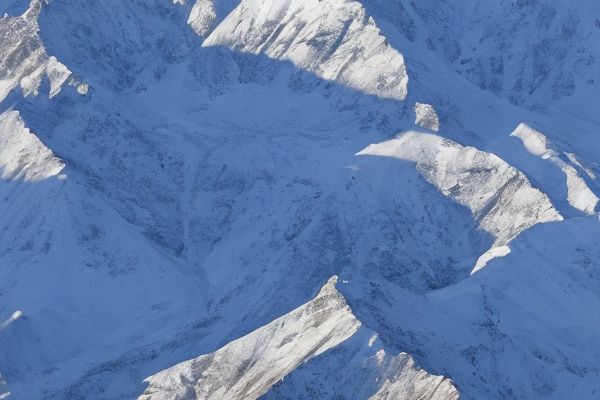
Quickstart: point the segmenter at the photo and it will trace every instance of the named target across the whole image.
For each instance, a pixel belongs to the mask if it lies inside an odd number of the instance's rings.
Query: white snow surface
[[[392,140],[371,145],[356,154],[360,155],[385,156],[415,162],[418,169],[428,181],[437,187],[447,196],[468,207],[482,228],[494,236],[496,246],[503,246],[524,230],[538,223],[562,220],[561,216],[544,193],[532,187],[526,176],[493,154],[483,152],[472,147],[464,147],[454,142],[435,135],[415,132],[407,132]]]
[[[471,399],[593,399],[598,398],[600,302],[598,282],[600,222],[598,218],[600,139],[597,111],[599,10],[597,1],[559,2],[524,1],[268,0],[35,1],[7,0],[0,8],[0,109],[0,399],[135,399],[142,393],[157,395],[257,397],[272,399],[396,398]],[[327,282],[333,275],[341,278],[336,290]],[[324,314],[311,313],[325,297]],[[284,341],[285,352],[272,351]]]
[[[439,129],[439,118],[432,105],[416,102],[414,110],[415,112],[415,124],[427,129],[430,129],[437,132]]]
[[[238,398],[255,399],[261,396],[276,382],[280,380],[299,365],[344,341],[355,333],[360,326],[360,322],[354,317],[343,298],[334,288],[338,277],[333,277],[323,288],[314,300],[240,339],[233,341],[214,353],[191,360],[164,371],[147,379],[149,387],[139,399],[152,400],[177,398],[204,399],[231,399]]]
[[[505,245],[503,246],[499,246],[490,248],[490,249],[479,257],[471,273],[472,274],[480,270],[486,266],[491,260],[497,257],[503,257],[510,253],[510,247]]]
[[[361,365],[354,360],[349,366],[355,369],[354,374],[363,374],[358,393],[371,399],[386,399],[413,400],[425,398],[440,400],[458,400],[458,393],[450,381],[441,377],[430,375],[415,366],[411,357],[405,354],[394,357],[386,356],[384,349],[373,349],[375,335],[371,334],[367,347],[361,343],[367,332],[359,331],[361,323],[355,318],[343,297],[336,289],[337,277],[333,276],[313,300],[249,334],[228,344],[215,352],[179,364],[146,379],[149,385],[139,400],[186,399],[256,399],[268,392],[275,383],[281,386],[276,389],[281,394],[269,393],[265,398],[278,398],[294,391],[281,393],[281,387],[287,383],[287,375],[303,364],[310,365],[311,359],[317,358],[316,364],[323,362],[318,358],[329,358],[324,353],[341,345],[353,349],[358,345],[361,352],[370,353]],[[348,369],[348,365],[338,364],[339,368]],[[369,389],[375,392],[369,397]],[[296,374],[289,379],[296,380]]]
[[[0,175],[1,179],[22,180],[29,182],[35,182],[49,178],[58,175],[64,167],[64,163],[54,156],[53,152],[49,149],[26,127],[24,122],[17,111],[6,111],[0,115]]]
[[[203,36],[210,32],[213,27],[217,17],[215,6],[212,0],[198,0],[194,5],[188,19],[188,23],[198,35]]]
[[[294,65],[311,72],[324,79],[339,82],[372,95],[399,100],[403,100],[407,94],[408,77],[402,55],[388,44],[373,20],[369,17],[360,3],[356,1],[324,0],[289,0],[276,2],[269,0],[243,0],[210,35],[204,42],[202,46],[227,46],[238,51],[263,54],[276,59],[291,61]]]
[[[567,201],[574,208],[588,215],[593,214],[599,201],[599,197],[592,191],[578,171],[579,165],[565,154],[563,156],[566,160],[562,159],[559,152],[553,149],[554,147],[542,133],[531,128],[525,124],[520,124],[515,131],[511,132],[511,136],[518,138],[523,142],[523,146],[533,155],[541,158],[557,166],[564,173],[565,177]]]
[[[21,88],[25,96],[38,94],[43,79],[48,79],[50,86],[48,96],[53,97],[59,93],[62,87],[72,76],[71,71],[54,57],[48,55],[38,34],[39,30],[37,19],[43,3],[43,0],[34,0],[22,15],[0,19],[0,40],[2,44],[0,51],[0,57],[3,61],[3,67],[0,71],[0,101],[4,100],[13,89],[17,87]],[[71,79],[68,83],[80,87],[81,82]]]

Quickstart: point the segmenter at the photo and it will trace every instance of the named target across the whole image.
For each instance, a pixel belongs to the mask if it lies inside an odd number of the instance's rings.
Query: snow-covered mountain
[[[15,399],[511,399],[595,399],[600,378],[600,201],[600,120],[598,116],[600,9],[595,0],[553,1],[257,0],[107,0],[100,2],[64,0],[5,0],[0,7],[0,149],[0,398]]]
[[[140,399],[201,398],[219,399],[224,398],[257,398],[267,393],[266,398],[304,397],[367,397],[377,399],[414,399],[419,398],[442,399],[455,399],[459,396],[451,382],[444,378],[430,375],[414,367],[414,362],[409,355],[387,356],[377,341],[377,335],[364,329],[352,313],[341,294],[336,289],[337,277],[333,276],[313,300],[244,337],[230,343],[215,353],[187,361],[149,378],[149,387]],[[285,376],[313,358],[317,358],[318,371],[323,371],[325,376],[305,377],[302,368],[291,376],[292,384],[298,387],[287,388],[283,380]],[[317,357],[333,348],[344,355]],[[330,379],[346,380],[342,386],[328,385]],[[346,352],[351,357],[340,365],[340,358],[347,358]],[[281,383],[271,392],[267,391],[277,382]],[[339,375],[340,366],[345,373]]]

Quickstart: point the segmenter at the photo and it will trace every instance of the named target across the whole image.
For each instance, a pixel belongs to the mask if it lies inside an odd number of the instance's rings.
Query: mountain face
[[[214,353],[187,361],[149,378],[149,387],[139,399],[204,398],[214,399],[229,398],[257,398],[268,392],[275,383],[280,382],[276,388],[265,397],[281,398],[296,397],[304,398],[325,397],[351,398],[366,397],[377,399],[458,399],[458,393],[449,380],[431,375],[415,367],[412,359],[408,354],[389,357],[377,341],[377,334],[362,327],[335,286],[337,279],[334,275],[315,298],[302,306],[249,334],[228,344]],[[322,376],[305,376],[303,368],[294,372],[290,377],[292,388],[285,388],[291,384],[282,380],[285,376],[313,358]],[[327,385],[333,379],[347,380],[342,387]],[[325,352],[331,349],[342,353],[333,357]]]
[[[600,121],[597,115],[600,74],[600,6],[594,0],[563,1],[245,0],[105,0],[99,3],[70,0],[11,0],[0,3],[0,162],[0,399],[535,399],[597,399],[600,372],[600,184]]]

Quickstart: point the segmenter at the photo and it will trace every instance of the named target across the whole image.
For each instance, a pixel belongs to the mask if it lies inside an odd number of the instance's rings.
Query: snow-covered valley
[[[463,399],[593,399],[600,395],[600,184],[600,145],[599,94],[600,7],[594,2],[483,1],[321,0],[107,0],[98,3],[67,0],[0,1],[0,167],[0,398],[13,399]]]

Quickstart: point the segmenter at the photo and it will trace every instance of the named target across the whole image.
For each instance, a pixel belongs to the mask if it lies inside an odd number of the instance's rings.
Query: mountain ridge
[[[598,124],[593,113],[594,64],[584,60],[595,55],[592,1],[576,5],[518,2],[449,4],[331,0],[320,2],[250,0],[236,1],[109,1],[105,4],[60,0],[27,2],[19,0],[4,5],[9,12],[0,22],[0,51],[10,63],[0,63],[3,90],[0,99],[0,283],[0,321],[13,321],[0,331],[1,396],[16,398],[135,398],[145,390],[144,379],[201,354],[216,354],[308,303],[331,276],[340,276],[339,291],[357,318],[370,328],[296,368],[268,371],[288,378],[272,387],[265,398],[341,395],[395,399],[394,379],[401,377],[409,390],[423,377],[411,365],[452,379],[462,398],[561,398],[574,387],[581,398],[593,398],[597,367],[583,349],[596,330],[597,315],[586,315],[574,304],[594,304],[599,255],[593,252],[598,221]],[[349,377],[387,380],[379,392],[347,382],[345,387],[335,386],[344,359]],[[369,364],[378,354],[369,343],[375,331],[388,354],[376,375]],[[543,60],[557,62],[561,68],[539,74],[530,71]],[[511,71],[522,66],[522,89],[511,88]],[[539,26],[531,43],[549,43],[536,54],[523,39]],[[171,382],[174,393],[197,382]],[[496,18],[508,25],[485,23]],[[552,325],[537,315],[552,317]]]

